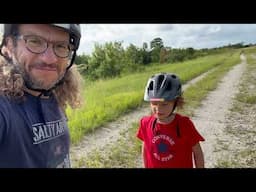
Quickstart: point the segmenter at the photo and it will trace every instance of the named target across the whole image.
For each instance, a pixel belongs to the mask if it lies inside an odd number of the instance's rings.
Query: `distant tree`
[[[130,44],[129,48],[128,46],[125,52],[126,57],[128,62],[130,63],[137,64],[142,64],[143,59],[142,55],[139,50],[140,49],[135,46],[136,45]]]
[[[166,63],[168,61],[169,53],[167,50],[168,49],[162,48],[161,48],[160,52],[160,56],[159,60],[161,60],[158,62],[162,63]]]
[[[148,49],[148,45],[145,41],[143,44],[143,50],[147,50]]]
[[[195,50],[192,48],[190,47],[185,50],[186,51],[185,55],[185,59],[190,59],[194,58]]]
[[[156,62],[156,63],[160,62],[160,52],[163,47],[164,49],[164,44],[162,39],[158,37],[156,38],[155,38],[150,42],[151,54],[151,60],[152,62]]]
[[[109,42],[111,43],[107,43],[102,46],[98,44],[95,44],[95,49],[89,61],[88,74],[88,76],[92,79],[106,78],[113,77],[120,75],[122,69],[124,65],[123,61],[125,57],[124,54],[124,50],[121,42]]]
[[[141,50],[142,57],[143,59],[142,63],[145,65],[150,63],[151,61],[150,51],[148,49],[148,45],[145,41],[143,44],[143,48]]]
[[[158,37],[156,38],[154,38],[150,43],[150,48],[153,49],[158,48],[159,50],[164,47],[164,44],[162,39]]]
[[[83,64],[88,64],[88,61],[90,57],[91,56],[83,54],[81,55],[77,55],[75,59],[75,62],[74,63],[78,65]]]

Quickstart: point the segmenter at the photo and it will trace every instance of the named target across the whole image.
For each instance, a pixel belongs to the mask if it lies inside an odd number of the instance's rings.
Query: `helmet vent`
[[[151,81],[149,85],[148,91],[149,90],[153,90],[153,81]]]
[[[177,76],[173,74],[170,76],[175,79],[177,78]]]
[[[166,90],[171,90],[172,88],[172,84],[169,82],[167,82]]]
[[[166,78],[165,77],[164,75],[160,75],[158,81],[157,86],[157,90],[158,90],[162,87],[164,82],[162,81]]]

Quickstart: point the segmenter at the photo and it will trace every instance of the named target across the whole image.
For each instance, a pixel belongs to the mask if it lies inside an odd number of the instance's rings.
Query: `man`
[[[80,105],[79,88],[79,84],[82,79],[73,64],[79,44],[81,36],[80,26],[77,24],[4,24],[4,33],[2,43],[0,47],[0,52],[2,56],[0,64],[0,167],[17,168],[47,168],[70,167],[69,151],[70,143],[70,138],[65,111],[66,106],[76,107]]]

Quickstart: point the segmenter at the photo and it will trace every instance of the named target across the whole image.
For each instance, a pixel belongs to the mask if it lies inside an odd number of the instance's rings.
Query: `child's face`
[[[152,112],[156,118],[161,119],[159,120],[164,119],[169,116],[173,109],[175,101],[151,101],[150,104]]]

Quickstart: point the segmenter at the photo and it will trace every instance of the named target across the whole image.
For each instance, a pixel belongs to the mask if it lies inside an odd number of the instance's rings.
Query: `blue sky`
[[[142,48],[143,42],[150,43],[150,41],[157,37],[163,38],[164,46],[175,48],[183,48],[192,47],[196,49],[217,47],[225,45],[243,42],[245,44],[256,43],[256,24],[81,24],[82,36],[78,53],[79,55],[84,54],[90,54],[93,52],[95,43],[103,44],[107,42],[113,42],[115,41],[122,42],[123,47],[128,47],[130,43]]]

